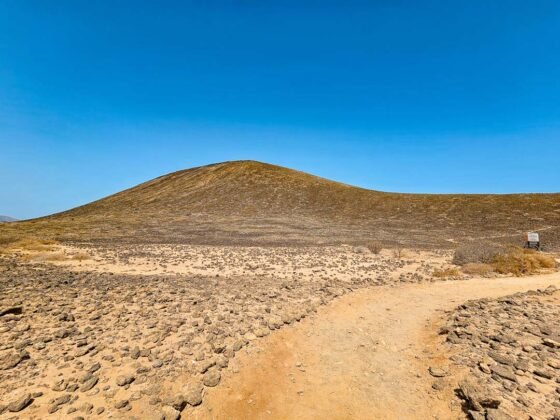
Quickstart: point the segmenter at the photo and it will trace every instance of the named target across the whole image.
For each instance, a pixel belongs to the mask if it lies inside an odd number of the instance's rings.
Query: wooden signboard
[[[532,232],[528,232],[526,238],[526,247],[531,249],[535,249],[539,250],[540,248],[540,238],[538,233]]]

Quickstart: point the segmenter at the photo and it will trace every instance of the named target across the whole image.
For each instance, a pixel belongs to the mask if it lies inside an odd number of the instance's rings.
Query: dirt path
[[[349,419],[400,419],[457,418],[460,414],[460,408],[450,403],[455,383],[462,372],[450,365],[436,332],[442,313],[469,299],[499,296],[554,285],[560,288],[560,273],[526,278],[481,279],[429,284],[374,288],[346,295],[321,310],[316,316],[296,325],[285,328],[249,347],[233,361],[232,367],[238,374],[225,374],[220,386],[207,392],[203,407],[187,414],[188,418],[241,419]],[[429,366],[448,368],[452,374],[443,390],[436,391],[431,387],[435,380],[428,373]]]

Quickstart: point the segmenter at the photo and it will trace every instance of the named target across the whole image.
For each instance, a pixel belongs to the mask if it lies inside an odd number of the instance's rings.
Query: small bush
[[[383,248],[382,244],[381,243],[377,241],[374,241],[367,244],[367,249],[368,247],[369,251],[376,255],[380,253]]]
[[[399,259],[399,260],[403,258],[404,254],[404,249],[400,246],[395,247],[392,252],[394,258]]]
[[[462,267],[462,271],[466,274],[484,276],[494,272],[494,268],[491,264],[481,263],[467,263]]]
[[[453,267],[449,268],[441,269],[433,271],[433,277],[442,278],[456,277],[460,277],[461,275],[458,269]]]
[[[504,252],[504,246],[482,241],[484,242],[473,242],[462,245],[456,249],[453,259],[453,264],[462,266],[471,263],[492,264],[497,256]]]

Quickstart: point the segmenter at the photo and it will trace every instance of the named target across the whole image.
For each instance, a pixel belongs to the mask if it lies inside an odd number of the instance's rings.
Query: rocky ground
[[[438,334],[457,306],[469,299],[496,298],[530,290],[545,289],[552,285],[560,288],[560,273],[548,273],[529,277],[483,278],[430,283],[407,284],[364,288],[338,298],[301,322],[286,327],[254,343],[231,360],[231,368],[239,368],[236,375],[224,375],[219,387],[208,389],[202,406],[196,410],[187,409],[188,418],[203,420],[254,419],[261,418],[311,420],[320,419],[378,419],[382,420],[409,419],[466,419],[467,415],[456,393],[462,380],[470,375],[469,367],[452,363],[453,354],[460,354],[460,347],[447,343],[447,335]],[[529,413],[519,414],[518,419],[527,419]],[[497,417],[498,413],[490,412],[491,418]]]
[[[431,276],[449,263],[450,253],[384,250],[378,255],[363,247],[223,247],[168,245],[103,247],[77,244],[52,246],[39,250],[18,250],[0,255],[0,419],[99,418],[176,419],[185,414],[204,417],[212,409],[207,397],[238,372],[239,352],[252,361],[261,339],[283,327],[296,328],[328,302],[359,289],[384,291],[360,302],[369,310],[324,338],[324,343],[308,349],[311,356],[342,336],[346,337],[353,324],[360,347],[374,338],[362,336],[367,329],[359,322],[367,322],[373,336],[388,335],[383,339],[400,343],[415,329],[405,329],[398,336],[396,327],[407,314],[415,326],[421,301],[427,314],[435,307],[431,290],[442,288],[432,283],[446,279]],[[479,301],[462,306],[448,327],[449,339],[459,351],[455,362],[473,365],[473,379],[464,389],[465,399],[484,391],[487,382],[517,396],[524,392],[523,403],[501,395],[500,401],[471,406],[472,412],[496,418],[500,414],[528,412],[528,407],[539,407],[539,413],[557,413],[556,377],[545,378],[556,370],[558,330],[557,294],[540,293],[495,301]],[[512,341],[494,339],[507,335],[491,330],[524,329],[543,335],[541,344],[522,342],[520,360],[531,359],[527,372],[515,365],[489,363],[492,355],[519,351]],[[401,360],[401,367],[392,371],[403,373],[395,381],[395,401],[401,401],[398,392],[408,371]],[[391,352],[376,352],[387,358],[371,361],[379,364],[376,373],[391,365]],[[412,299],[408,294],[417,285],[427,293]],[[344,361],[334,355],[330,372],[336,372]],[[524,325],[521,314],[530,310],[532,324]],[[357,356],[353,340],[344,357]],[[517,380],[507,380],[496,371],[506,375],[510,368]],[[369,392],[363,407],[368,410]],[[335,319],[347,319],[337,312]],[[488,346],[494,353],[483,353]],[[503,310],[505,303],[514,309]],[[450,301],[442,295],[441,303]],[[392,316],[381,323],[387,313]],[[531,376],[533,385],[525,383]]]
[[[40,263],[22,263],[21,254],[5,255],[0,260],[0,418],[92,418],[97,417],[177,419],[184,407],[201,405],[206,389],[219,384],[222,372],[236,353],[253,341],[285,325],[296,323],[332,299],[364,286],[429,281],[430,266],[415,260],[373,255],[365,250],[353,250],[334,259],[315,250],[278,251],[264,264],[254,250],[247,249],[238,256],[227,250],[218,253],[206,252],[207,258],[203,266],[190,265],[193,271],[200,270],[213,273],[212,277],[174,272],[155,274],[126,274],[110,272],[77,270]],[[98,251],[122,265],[134,266],[138,261],[130,261],[146,256],[133,247],[115,257],[107,250]],[[163,258],[159,250],[157,260],[148,258],[148,263],[166,267],[181,263],[176,257]],[[275,265],[284,265],[284,274],[276,277],[273,272]],[[331,270],[347,272],[345,276],[335,276]],[[231,271],[242,262],[242,272]],[[287,264],[288,260],[298,261],[297,267]],[[181,377],[181,387],[174,382]]]
[[[73,271],[106,272],[125,274],[161,274],[165,275],[176,274],[191,276],[234,278],[250,276],[281,280],[315,281],[320,280],[369,281],[373,279],[374,283],[385,284],[390,278],[398,283],[429,280],[434,271],[449,263],[453,254],[449,251],[430,252],[409,250],[399,251],[399,255],[395,255],[395,250],[383,250],[378,254],[373,254],[365,247],[344,246],[325,247],[234,247],[178,245],[131,245],[105,246],[89,244],[54,245],[48,252],[23,253],[29,262],[48,262]]]
[[[463,401],[465,410],[472,419],[560,419],[560,290],[552,286],[544,290],[516,294],[497,299],[485,299],[468,301],[453,312],[448,325],[441,330],[456,353],[451,359],[458,365],[469,367],[470,373],[464,381],[459,384],[458,395]]]

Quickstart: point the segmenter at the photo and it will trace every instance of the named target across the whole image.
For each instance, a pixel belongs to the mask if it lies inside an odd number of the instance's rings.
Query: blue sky
[[[225,160],[254,159],[300,169],[325,177],[373,189],[410,192],[560,192],[560,4],[556,1],[298,1],[267,2],[259,1],[55,1],[4,0],[0,2],[0,213],[22,218],[39,216],[77,206],[171,171]]]

